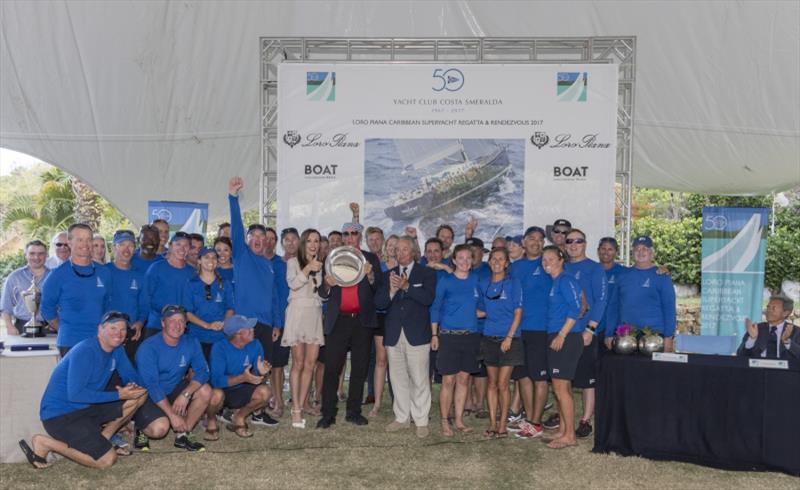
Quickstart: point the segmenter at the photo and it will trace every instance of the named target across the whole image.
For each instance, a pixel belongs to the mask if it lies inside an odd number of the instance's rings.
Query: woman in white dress
[[[324,345],[324,338],[322,320],[322,303],[318,293],[322,280],[321,268],[322,264],[317,258],[320,245],[320,233],[313,229],[307,229],[301,234],[298,254],[287,262],[287,282],[290,289],[281,346],[291,347],[292,361],[290,376],[292,399],[292,428],[305,428],[305,420],[302,416],[303,407],[309,391],[320,346]]]

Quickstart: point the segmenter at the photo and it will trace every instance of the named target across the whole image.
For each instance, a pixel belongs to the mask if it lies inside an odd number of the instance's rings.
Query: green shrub
[[[782,281],[787,279],[794,281],[800,280],[800,232],[798,228],[776,227],[775,233],[769,236],[767,241],[765,286],[774,292],[780,292]]]
[[[669,220],[657,218],[641,218],[633,221],[633,236],[642,235],[648,235],[653,239],[655,251],[655,262],[668,268],[675,283],[700,285],[701,244],[701,218],[685,218],[681,220]]]
[[[0,284],[4,283],[7,276],[16,269],[21,267],[27,263],[24,256],[24,252],[22,250],[12,254],[0,256]]]

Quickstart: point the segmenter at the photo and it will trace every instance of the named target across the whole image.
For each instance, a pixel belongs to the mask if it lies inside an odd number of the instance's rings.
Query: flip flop
[[[563,449],[567,447],[576,446],[578,445],[577,442],[570,444],[565,443],[561,442],[557,442],[556,440],[552,440],[551,442],[547,444],[547,447],[553,449],[558,450]]]
[[[215,441],[219,440],[219,429],[206,429],[203,439],[206,441]]]
[[[232,424],[226,424],[226,429],[234,433],[239,437],[244,438],[248,438],[253,436],[253,433],[249,432],[247,424],[240,425]]]
[[[25,455],[28,462],[36,469],[43,469],[49,466],[49,465],[46,459],[36,454],[33,450],[23,438],[18,443],[22,451]]]
[[[470,427],[466,426],[462,426],[464,427],[455,427],[456,431],[457,431],[463,434],[469,434],[475,431],[474,430],[474,429]]]
[[[488,429],[484,432],[483,437],[487,439],[492,439],[496,438],[498,434],[496,430]]]
[[[500,439],[505,438],[507,438],[509,435],[508,431],[501,431],[503,432],[498,431],[496,434],[496,437]]]

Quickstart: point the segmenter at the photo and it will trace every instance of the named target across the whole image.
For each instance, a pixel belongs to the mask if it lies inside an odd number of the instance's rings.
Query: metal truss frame
[[[263,37],[259,38],[260,60],[261,139],[261,176],[259,206],[262,222],[275,225],[277,209],[276,194],[278,183],[277,167],[278,65],[284,62],[358,63],[416,63],[437,62],[499,64],[580,63],[615,63],[619,68],[618,101],[617,155],[615,228],[621,245],[620,258],[625,263],[629,263],[629,248],[631,231],[633,123],[634,108],[636,36],[613,36],[609,37],[497,38],[377,38],[285,37]]]

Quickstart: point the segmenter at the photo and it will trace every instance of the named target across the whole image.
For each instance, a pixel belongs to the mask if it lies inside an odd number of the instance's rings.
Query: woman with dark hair
[[[215,239],[213,243],[213,247],[217,255],[217,271],[220,276],[234,284],[234,279],[232,257],[232,243],[229,237],[225,236],[220,236]]]
[[[577,280],[570,274],[564,272],[566,253],[554,245],[544,247],[542,261],[545,272],[554,280],[548,297],[547,326],[549,349],[547,355],[548,372],[558,402],[560,422],[559,431],[548,444],[549,448],[560,449],[577,444],[574,419],[574,403],[571,384],[583,349],[583,328],[577,324],[581,309],[581,290]]]
[[[188,327],[188,334],[198,339],[201,344],[206,361],[209,362],[211,349],[214,343],[225,338],[223,331],[223,321],[234,314],[233,287],[231,283],[220,276],[217,271],[218,259],[214,248],[204,247],[199,251],[198,268],[197,274],[187,281],[183,294],[183,302],[187,313]]]
[[[505,437],[509,436],[506,428],[510,398],[509,385],[512,372],[515,366],[525,364],[519,327],[522,315],[522,293],[519,280],[509,276],[507,271],[510,261],[508,250],[504,248],[494,248],[489,257],[491,276],[479,282],[478,317],[486,317],[479,358],[486,364],[488,379],[487,397],[489,412],[489,427],[484,434],[486,438]],[[499,428],[497,424],[498,398],[500,403]]]
[[[324,345],[324,338],[322,320],[322,305],[318,290],[322,282],[322,263],[318,258],[321,235],[317,230],[307,229],[301,233],[297,256],[288,259],[286,278],[290,290],[281,346],[291,347],[292,363],[290,375],[290,381],[292,397],[292,428],[305,428],[306,422],[302,415],[305,402],[308,395],[320,346]]]

